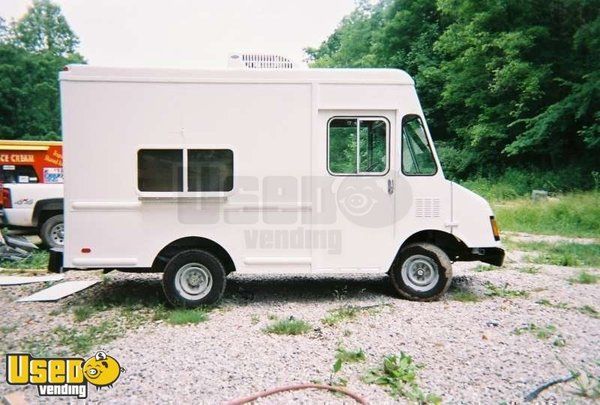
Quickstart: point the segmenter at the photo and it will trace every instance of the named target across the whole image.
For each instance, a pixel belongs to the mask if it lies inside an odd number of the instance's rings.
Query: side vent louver
[[[420,198],[415,200],[415,208],[416,206],[415,216],[418,218],[434,218],[440,216],[440,200],[436,198]]]

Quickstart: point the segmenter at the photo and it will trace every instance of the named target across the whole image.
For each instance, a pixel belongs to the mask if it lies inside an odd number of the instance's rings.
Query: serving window
[[[138,174],[138,191],[143,192],[155,193],[190,192],[230,192],[233,188],[233,151],[229,149],[139,149],[138,154],[137,166]]]

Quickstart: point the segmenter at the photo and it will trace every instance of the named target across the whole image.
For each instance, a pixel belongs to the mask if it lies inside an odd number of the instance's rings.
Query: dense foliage
[[[70,29],[59,8],[48,0],[34,0],[33,4],[25,16],[19,20],[8,25],[0,17],[0,139],[60,139],[60,112],[58,82],[58,74],[66,64],[83,62],[83,57],[76,52],[78,38]]]
[[[494,175],[511,168],[560,173],[573,177],[568,186],[593,187],[591,172],[599,170],[600,134],[599,90],[600,86],[600,0],[383,0],[375,5],[363,1],[319,47],[305,49],[315,67],[390,67],[404,69],[414,77],[427,118],[447,173],[460,178]]]

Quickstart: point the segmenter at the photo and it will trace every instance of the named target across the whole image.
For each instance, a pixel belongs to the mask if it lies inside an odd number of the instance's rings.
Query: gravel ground
[[[366,362],[344,365],[336,377],[348,379],[347,388],[364,396],[371,403],[395,402],[381,386],[364,384],[361,379],[367,370],[379,366],[385,355],[406,352],[423,366],[419,371],[419,386],[424,392],[437,394],[446,402],[462,403],[515,401],[521,402],[526,394],[545,382],[568,374],[570,369],[585,369],[600,376],[600,321],[575,309],[587,305],[600,309],[600,284],[570,284],[567,280],[581,269],[548,265],[534,265],[540,270],[536,275],[523,272],[523,268],[532,268],[521,252],[510,252],[504,268],[477,272],[477,263],[457,263],[454,267],[455,276],[450,293],[441,302],[417,303],[395,298],[386,277],[377,275],[303,276],[252,276],[232,275],[228,281],[225,299],[221,307],[210,312],[208,321],[186,326],[173,326],[161,321],[148,320],[117,339],[94,349],[104,349],[125,367],[126,371],[111,389],[90,390],[88,402],[133,403],[219,403],[271,387],[309,381],[329,382],[336,349],[341,345],[348,349],[363,349],[366,355]],[[83,299],[106,293],[127,294],[135,283],[138,292],[152,296],[160,294],[160,276],[113,273],[108,274],[104,283],[59,303],[17,304],[14,299],[37,290],[41,286],[0,287],[0,304],[2,308],[2,352],[22,349],[24,341],[41,335],[54,327],[75,325],[71,308]],[[261,403],[316,402],[339,403],[352,401],[326,392],[306,390],[281,394],[257,401]],[[283,318],[292,316],[309,322],[313,328],[308,334],[296,336],[268,335],[263,330],[274,316]],[[356,319],[329,326],[321,322],[328,312],[343,305],[366,306],[381,305],[374,309],[361,312]],[[576,395],[573,384],[559,384],[543,392],[538,399],[542,401],[584,403],[593,401]],[[528,291],[528,297],[505,298],[484,296],[488,282],[514,290]],[[530,323],[540,326],[553,325],[557,329],[549,339],[541,339],[530,333],[514,334],[515,329]],[[454,299],[457,291],[469,291],[481,297],[479,302],[461,302]],[[559,308],[535,303],[542,299],[567,303],[569,308]],[[39,403],[36,388],[24,388],[28,400]],[[89,278],[92,274],[70,272],[66,279]],[[18,389],[1,382],[0,396]],[[105,310],[95,320],[119,315]],[[567,342],[561,347],[552,344],[559,335]],[[519,238],[536,241],[536,237],[520,234]],[[1,361],[0,371],[3,380],[5,364]],[[600,269],[588,269],[593,273],[600,274]]]

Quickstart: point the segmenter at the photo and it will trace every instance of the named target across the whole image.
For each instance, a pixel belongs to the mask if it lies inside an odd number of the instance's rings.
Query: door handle
[[[388,194],[390,194],[390,195],[394,193],[394,180],[392,179],[388,179]]]

